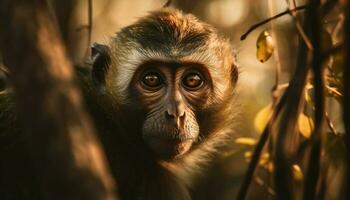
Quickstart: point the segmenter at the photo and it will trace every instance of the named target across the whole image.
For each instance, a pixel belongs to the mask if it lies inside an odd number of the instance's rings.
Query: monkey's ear
[[[92,65],[91,76],[92,80],[95,85],[96,86],[102,89],[105,85],[105,77],[106,73],[108,70],[111,59],[110,56],[110,51],[108,46],[96,43],[94,43],[91,48],[91,55]]]

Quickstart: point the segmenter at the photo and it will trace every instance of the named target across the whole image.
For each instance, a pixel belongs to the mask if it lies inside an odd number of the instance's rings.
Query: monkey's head
[[[238,76],[233,50],[228,41],[220,37],[212,27],[200,21],[192,15],[186,14],[174,9],[162,9],[150,14],[118,32],[108,45],[94,45],[92,54],[94,63],[93,64],[92,77],[95,84],[104,96],[111,101],[115,109],[107,112],[118,112],[121,116],[121,120],[130,125],[126,127],[127,137],[140,138],[148,149],[159,159],[167,160],[181,157],[209,138],[216,137],[215,134],[225,123],[230,118],[227,114],[231,107],[233,92]]]

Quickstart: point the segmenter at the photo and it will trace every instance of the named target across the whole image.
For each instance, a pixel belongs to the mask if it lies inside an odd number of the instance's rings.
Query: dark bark
[[[0,5],[0,30],[1,48],[5,65],[11,70],[15,89],[19,116],[29,140],[29,149],[32,153],[39,175],[42,179],[44,197],[48,199],[80,199],[85,200],[94,199],[116,199],[115,183],[108,170],[101,146],[94,133],[94,128],[89,117],[83,108],[80,92],[74,82],[72,65],[66,54],[65,49],[55,22],[44,0],[25,0],[21,1],[3,0]]]
[[[311,140],[312,144],[306,173],[305,181],[305,185],[303,193],[303,198],[306,200],[310,199],[314,199],[317,193],[317,186],[320,174],[321,148],[321,135],[323,131],[322,126],[324,119],[324,95],[323,72],[322,63],[321,40],[321,34],[322,29],[321,22],[321,2],[318,0],[310,0],[310,7],[311,11],[309,16],[311,23],[311,32],[310,36],[313,47],[312,56],[312,60],[311,64],[314,77],[314,87],[315,95],[314,93],[315,111],[315,128],[312,135]]]
[[[345,57],[344,68],[344,75],[343,73],[344,80],[343,84],[344,84],[343,108],[343,121],[345,129],[345,137],[346,151],[347,167],[346,171],[347,175],[346,174],[343,188],[344,186],[344,191],[346,192],[345,196],[345,200],[350,198],[350,192],[349,188],[350,184],[350,120],[350,66],[350,4],[349,0],[346,1],[345,13],[344,32],[345,39],[344,43],[345,49],[344,59]]]

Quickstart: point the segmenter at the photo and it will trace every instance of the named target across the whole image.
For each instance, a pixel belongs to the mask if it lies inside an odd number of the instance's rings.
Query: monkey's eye
[[[190,73],[188,74],[183,78],[182,83],[185,87],[187,89],[188,89],[192,90],[197,89],[202,86],[203,82],[202,77],[197,73]]]
[[[154,72],[150,72],[150,73],[145,74],[142,79],[142,82],[145,87],[146,85],[146,89],[157,89],[161,86],[163,82],[161,77],[158,73]]]

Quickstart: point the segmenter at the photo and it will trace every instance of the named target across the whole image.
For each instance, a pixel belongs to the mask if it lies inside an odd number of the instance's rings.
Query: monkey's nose
[[[183,128],[184,124],[185,117],[185,113],[183,110],[181,113],[177,112],[172,112],[172,111],[168,109],[165,113],[166,119],[171,120],[175,123],[178,128]]]

